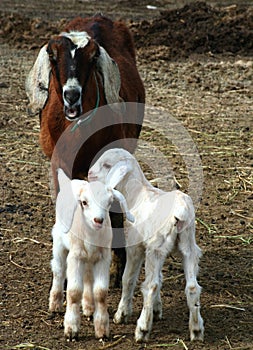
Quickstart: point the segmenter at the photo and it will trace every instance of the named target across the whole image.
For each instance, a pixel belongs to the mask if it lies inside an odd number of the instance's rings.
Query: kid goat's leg
[[[93,314],[95,309],[94,307],[93,288],[93,272],[92,265],[87,263],[88,264],[85,264],[84,272],[83,287],[82,306],[83,314],[89,319]]]
[[[200,300],[201,288],[198,283],[197,280],[199,258],[201,257],[201,250],[197,245],[195,241],[195,227],[188,227],[180,236],[179,248],[183,255],[184,270],[185,274],[186,282],[186,286],[185,291],[190,315],[189,316],[189,320],[190,340],[203,340],[204,336],[204,323],[200,313]]]
[[[109,249],[104,248],[104,252],[102,253],[104,258],[99,261],[94,265],[93,270],[94,282],[93,291],[95,307],[94,319],[95,337],[100,338],[109,337],[109,315],[107,309],[107,300],[109,285],[109,278],[110,268],[111,254]]]
[[[56,226],[54,226],[52,231],[53,241],[53,257],[51,261],[51,266],[53,274],[52,286],[51,287],[49,301],[49,311],[54,312],[61,312],[63,305],[63,295],[64,283],[66,276],[66,261],[68,252],[62,243],[61,236],[61,232],[58,232]]]
[[[84,261],[80,251],[72,249],[69,253],[67,260],[67,277],[68,281],[67,288],[67,304],[65,316],[64,321],[64,331],[65,337],[71,341],[72,340],[78,338],[78,334],[80,327],[80,308],[82,296],[83,288]]]
[[[125,268],[122,280],[122,292],[121,299],[117,311],[114,316],[114,323],[118,324],[123,322],[126,323],[128,322],[128,319],[132,312],[132,303],[133,295],[136,284],[137,279],[144,259],[144,248],[140,246],[132,246],[126,248],[127,255],[127,259]]]
[[[143,299],[143,306],[140,317],[137,322],[137,326],[135,332],[135,340],[138,342],[143,341],[147,341],[149,337],[152,327],[153,322],[154,304],[160,300],[159,296],[161,287],[161,271],[166,255],[159,251],[155,250],[151,250],[147,249],[146,253],[145,270],[145,280],[142,287]],[[159,310],[154,310],[157,312]]]

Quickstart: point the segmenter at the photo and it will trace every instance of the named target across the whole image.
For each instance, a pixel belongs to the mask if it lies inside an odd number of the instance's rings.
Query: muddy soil
[[[2,0],[0,6],[0,93],[0,139],[1,173],[0,179],[1,285],[1,326],[0,349],[7,349],[127,349],[159,349],[163,348],[182,349],[253,349],[253,296],[252,247],[253,153],[252,149],[253,115],[252,99],[253,93],[252,73],[253,69],[253,7],[251,1],[194,3],[190,1],[75,1],[15,1]],[[87,16],[101,11],[111,18],[124,20],[132,30],[137,48],[138,67],[146,88],[147,105],[153,106],[177,119],[189,134],[197,148],[201,159],[204,178],[202,198],[197,210],[197,241],[203,252],[200,266],[199,281],[202,287],[202,313],[205,323],[205,343],[190,343],[188,332],[188,312],[184,292],[185,283],[180,258],[174,254],[166,260],[163,271],[164,278],[162,294],[164,311],[162,320],[154,324],[150,340],[147,344],[135,344],[134,339],[134,329],[141,309],[142,299],[139,283],[134,296],[134,311],[128,325],[114,325],[112,319],[120,298],[120,289],[110,289],[109,302],[111,337],[106,343],[95,341],[92,323],[83,318],[79,342],[67,343],[63,336],[63,315],[50,320],[48,310],[48,297],[51,280],[50,264],[52,243],[50,233],[54,220],[54,206],[52,202],[49,183],[49,161],[42,153],[38,143],[39,127],[38,116],[29,116],[26,109],[27,103],[24,87],[25,78],[41,46],[54,34],[59,33],[66,22],[77,15]],[[159,128],[153,129],[145,122],[140,138],[142,147],[139,151],[143,160],[153,146],[167,159],[182,190],[188,192],[189,174],[182,154],[174,148],[166,138],[166,121],[161,125],[154,119]],[[155,178],[146,161],[145,172],[150,179]],[[165,174],[167,170],[160,168],[157,173]]]

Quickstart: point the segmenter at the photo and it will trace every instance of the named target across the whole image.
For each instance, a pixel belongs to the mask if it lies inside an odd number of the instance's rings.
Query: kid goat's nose
[[[96,218],[95,216],[94,221],[94,222],[98,224],[102,224],[104,220],[103,218]]]

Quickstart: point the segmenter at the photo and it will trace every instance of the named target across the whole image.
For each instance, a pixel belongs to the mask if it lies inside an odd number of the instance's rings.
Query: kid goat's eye
[[[104,167],[107,169],[110,169],[111,167],[111,165],[107,163],[104,163]]]
[[[82,205],[85,206],[89,205],[88,204],[87,201],[83,200],[85,201],[82,201]]]

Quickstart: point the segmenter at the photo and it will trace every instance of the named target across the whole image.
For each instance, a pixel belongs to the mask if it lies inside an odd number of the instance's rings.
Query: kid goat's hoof
[[[74,341],[78,341],[78,331],[73,331],[71,328],[67,328],[69,329],[65,330],[64,334],[67,341],[71,342]]]

